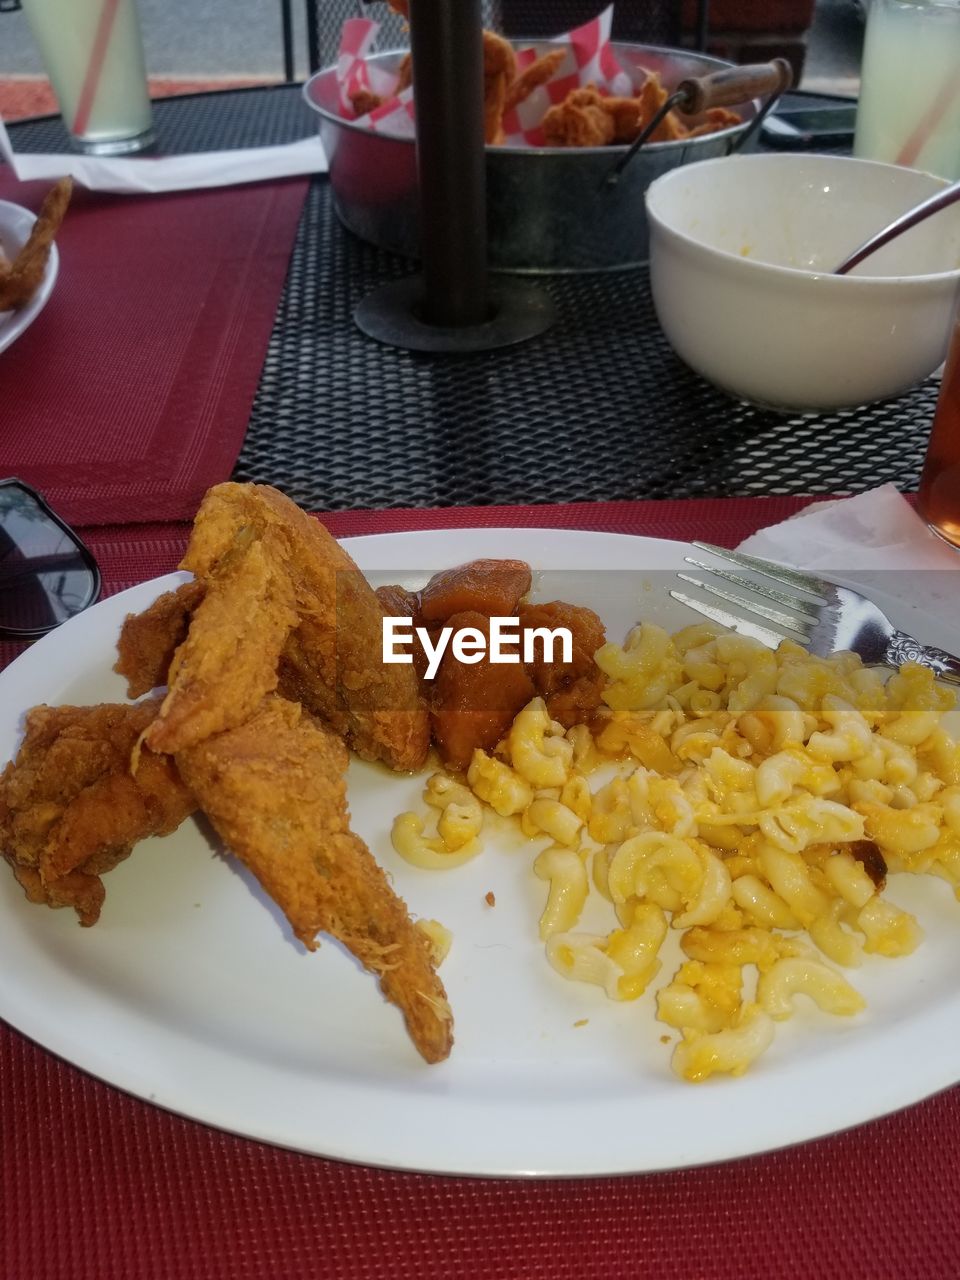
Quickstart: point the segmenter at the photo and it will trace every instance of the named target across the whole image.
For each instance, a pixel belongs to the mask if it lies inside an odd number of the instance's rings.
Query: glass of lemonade
[[[953,179],[960,178],[960,0],[871,0],[866,29],[854,152],[859,157],[902,164]]]
[[[64,122],[77,148],[86,153],[108,155],[139,151],[153,142],[153,129],[141,34],[135,0],[22,0],[22,5],[59,103]]]

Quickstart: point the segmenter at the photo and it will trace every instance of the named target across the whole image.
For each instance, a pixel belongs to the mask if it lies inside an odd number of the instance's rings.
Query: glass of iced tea
[[[960,307],[958,307],[940,393],[918,495],[918,510],[934,531],[960,549]]]

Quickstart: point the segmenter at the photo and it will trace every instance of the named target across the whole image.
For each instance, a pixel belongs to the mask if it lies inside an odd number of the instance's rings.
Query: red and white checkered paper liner
[[[618,62],[610,42],[614,8],[612,4],[587,23],[550,41],[551,45],[567,45],[565,57],[551,79],[504,115],[505,146],[545,146],[541,122],[549,107],[564,100],[571,90],[592,84],[600,90],[617,96],[637,92],[631,79]],[[415,115],[412,88],[395,94],[396,75],[368,61],[380,26],[375,21],[353,18],[344,24],[337,70],[341,111],[345,118],[356,119],[349,95],[361,89],[375,93],[384,100],[376,109],[357,119],[373,131],[404,137],[415,136]],[[532,46],[517,52],[518,74],[538,58]]]

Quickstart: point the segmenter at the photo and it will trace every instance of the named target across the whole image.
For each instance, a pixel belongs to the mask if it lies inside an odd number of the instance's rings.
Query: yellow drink
[[[61,108],[64,122],[80,149],[91,153],[112,154],[138,150],[152,141],[152,122],[140,28],[134,0],[23,0],[23,7]]]
[[[907,165],[948,178],[960,178],[960,0],[873,0],[868,14],[854,152],[859,157]]]

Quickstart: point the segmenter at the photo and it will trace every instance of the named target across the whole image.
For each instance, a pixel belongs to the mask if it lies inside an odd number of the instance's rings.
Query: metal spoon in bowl
[[[916,225],[935,213],[960,200],[960,180],[933,195],[898,217],[884,228],[869,238],[842,261],[832,274],[844,275],[868,256],[902,233]]]

